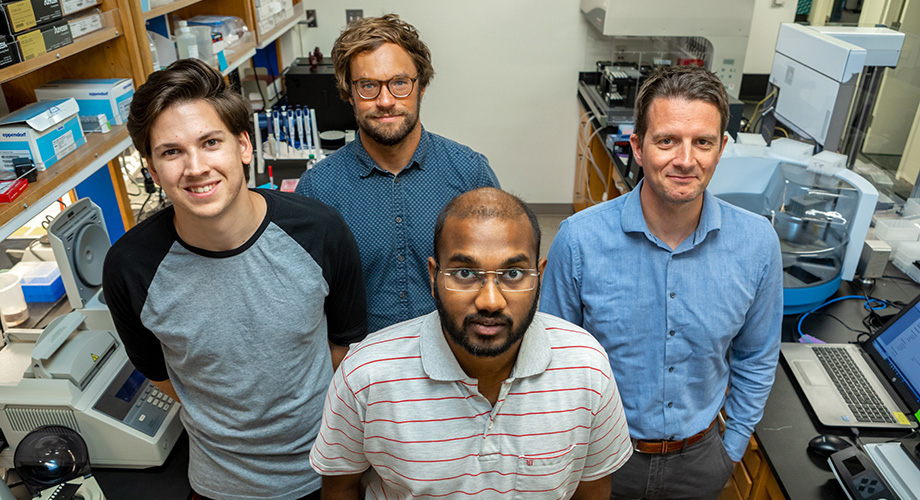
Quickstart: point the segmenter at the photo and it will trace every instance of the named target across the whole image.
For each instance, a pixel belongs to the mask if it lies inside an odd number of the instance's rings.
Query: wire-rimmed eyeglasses
[[[490,274],[494,276],[494,282],[501,291],[520,292],[533,290],[536,286],[540,274],[537,269],[525,269],[515,268],[490,271],[472,268],[449,268],[439,271],[444,277],[445,289],[453,291],[478,291],[485,286]]]

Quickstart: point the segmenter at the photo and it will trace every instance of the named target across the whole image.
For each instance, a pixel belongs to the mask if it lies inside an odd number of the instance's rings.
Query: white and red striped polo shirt
[[[590,334],[566,321],[538,312],[526,333],[511,375],[503,384],[494,408],[477,390],[477,381],[464,373],[445,340],[436,312],[373,333],[349,352],[334,376],[325,403],[322,426],[310,455],[312,467],[322,475],[355,474],[372,468],[365,476],[367,499],[428,498],[515,498],[570,499],[580,481],[598,480],[620,467],[632,454],[624,413],[606,353]]]

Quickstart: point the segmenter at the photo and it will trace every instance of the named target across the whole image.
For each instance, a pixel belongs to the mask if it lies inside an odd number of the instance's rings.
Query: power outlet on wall
[[[306,23],[307,28],[313,28],[317,27],[316,10],[309,9],[305,11]]]
[[[363,9],[346,9],[346,24],[356,20],[363,18]]]

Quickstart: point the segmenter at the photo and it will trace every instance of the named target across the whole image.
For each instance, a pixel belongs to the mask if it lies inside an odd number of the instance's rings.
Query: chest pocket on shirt
[[[522,455],[518,457],[517,479],[515,487],[517,491],[515,498],[526,498],[541,499],[562,497],[562,494],[570,483],[571,475],[578,457],[577,446],[573,444],[561,451],[531,455]],[[578,480],[571,483],[573,488],[577,486]]]

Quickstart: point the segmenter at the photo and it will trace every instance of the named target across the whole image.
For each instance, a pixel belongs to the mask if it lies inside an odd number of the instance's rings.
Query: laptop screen
[[[920,297],[917,297],[890,323],[872,339],[870,352],[875,351],[884,371],[900,394],[915,412],[920,404]]]

